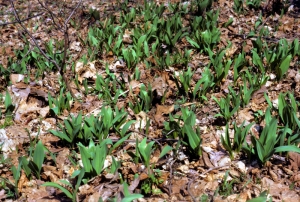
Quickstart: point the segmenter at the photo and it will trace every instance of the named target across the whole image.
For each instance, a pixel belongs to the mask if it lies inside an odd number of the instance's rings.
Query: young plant
[[[152,148],[155,142],[153,141],[152,141],[147,144],[147,138],[145,138],[137,145],[139,153],[142,158],[145,165],[148,169],[150,168],[150,164],[151,154],[153,150],[153,148]]]
[[[235,84],[240,75],[241,71],[247,63],[246,64],[245,54],[242,50],[242,53],[238,53],[240,54],[234,59],[234,67],[233,65],[234,73],[234,82]]]
[[[10,95],[8,91],[6,91],[6,94],[4,99],[5,113],[6,116],[12,116],[13,111],[15,107],[14,106],[12,103],[12,100]]]
[[[186,36],[186,40],[189,42],[192,47],[202,52],[208,53],[208,49],[213,50],[215,46],[219,43],[220,39],[220,35],[221,33],[219,29],[218,30],[217,21],[219,12],[209,11],[207,11],[205,17],[200,16],[196,16],[190,23],[191,25],[191,29],[192,33],[190,38],[190,36]]]
[[[234,0],[233,10],[237,13],[239,14],[243,12],[244,11],[243,4],[243,0]]]
[[[187,109],[189,108],[181,108],[182,114],[181,116],[175,118],[178,120],[176,122],[175,119],[170,113],[170,121],[165,123],[164,122],[165,132],[170,134],[174,138],[175,138],[179,137],[189,148],[195,155],[200,156],[202,155],[200,146],[202,141],[200,135],[200,131],[198,127],[195,129],[196,120],[196,116],[194,112],[189,110]],[[182,120],[184,124],[183,127],[179,125]]]
[[[139,97],[135,97],[133,98],[134,100],[133,102],[129,102],[129,106],[137,115],[140,111],[144,111],[147,112],[152,108],[153,94],[152,89],[150,84],[149,83],[147,90],[145,85],[141,85],[140,90]]]
[[[234,183],[237,183],[237,180],[235,179],[231,179],[233,180],[228,181],[229,173],[229,171],[226,171],[224,177],[224,179],[223,179],[221,184],[220,185],[217,189],[216,192],[223,196],[227,197],[228,196],[232,194],[233,190]]]
[[[240,106],[239,104],[232,107],[231,108],[230,99],[231,101],[231,97],[229,94],[225,97],[227,98],[220,98],[220,100],[219,101],[216,97],[212,97],[219,106],[220,108],[220,113],[216,114],[215,117],[222,117],[227,121],[229,121],[234,114],[235,113],[236,113]]]
[[[299,124],[298,126],[299,121],[297,117],[298,106],[294,97],[293,94],[289,93],[284,93],[286,94],[280,93],[278,97],[278,110],[280,118],[286,126],[287,126],[294,131],[295,130],[298,128],[300,128]],[[289,101],[286,100],[286,96],[287,97]]]
[[[202,73],[202,77],[196,84],[192,93],[193,95],[193,100],[197,99],[196,98],[196,97],[201,98],[204,100],[206,100],[206,94],[209,90],[210,89],[215,85],[214,80],[214,78],[209,68],[205,67],[204,71]]]
[[[91,139],[88,147],[86,147],[80,143],[78,143],[78,145],[84,169],[86,174],[90,177],[94,177],[98,175],[102,172],[105,160],[108,152],[108,148],[107,146],[108,144],[112,145],[112,141],[110,139],[106,139],[96,146],[92,139]]]
[[[59,182],[61,183],[51,182],[46,182],[41,186],[48,186],[56,188],[63,192],[66,196],[72,200],[72,202],[76,202],[77,200],[77,193],[80,185],[84,176],[85,172],[84,168],[80,169],[82,170],[78,170],[74,172],[71,178],[74,178],[78,176],[77,181],[75,187],[73,187],[73,186],[69,181],[65,180],[60,180]],[[70,191],[64,187],[65,186],[67,186],[73,191]],[[61,185],[65,185],[63,186]]]
[[[142,182],[141,189],[145,194],[149,194],[152,193],[154,195],[162,194],[162,192],[157,186],[163,183],[165,181],[159,177],[161,177],[161,171],[156,169],[152,169],[154,170],[149,173],[148,174],[148,178]]]
[[[246,136],[248,133],[251,127],[254,123],[250,124],[248,124],[245,128],[244,125],[245,122],[243,122],[243,123],[239,128],[234,122],[234,139],[232,140],[230,140],[228,125],[228,124],[226,125],[225,136],[221,136],[221,141],[223,146],[227,151],[228,152],[231,159],[232,160],[234,159],[235,155],[235,154],[240,152],[245,141]]]
[[[141,194],[134,194],[130,193],[129,188],[128,190],[128,185],[125,181],[123,184],[123,189],[125,197],[122,200],[122,202],[130,202],[140,198],[141,198],[145,197]]]
[[[281,152],[290,152],[288,151],[296,152],[300,153],[300,149],[296,146],[295,145],[291,145],[275,147],[277,142],[280,141],[280,137],[277,136],[277,129],[278,127],[276,118],[272,117],[269,109],[268,108],[265,115],[265,119],[266,125],[263,130],[259,138],[258,139],[253,136],[252,135],[251,141],[253,145],[253,148],[249,150],[249,147],[246,147],[248,151],[247,150],[248,155],[250,151],[252,153],[259,158],[260,162],[264,164],[271,158],[274,153]]]
[[[31,177],[30,176],[32,172],[39,180],[40,178],[40,174],[43,162],[44,162],[45,154],[45,150],[44,146],[40,140],[37,144],[35,149],[33,155],[32,159],[28,159],[25,157],[24,156],[19,159],[21,166],[24,170],[27,177]]]
[[[19,196],[18,184],[20,179],[21,174],[21,170],[22,169],[21,167],[22,165],[19,158],[19,165],[17,167],[13,166],[12,166],[11,170],[13,174],[14,184],[14,190],[17,197]]]
[[[67,120],[66,118],[64,121],[64,125],[63,125],[59,123],[59,127],[61,131],[55,130],[49,130],[51,131],[49,132],[58,137],[62,140],[67,142],[68,143],[74,148],[76,140],[79,138],[82,122],[82,114],[81,112],[76,116],[78,117],[73,116],[69,116]]]
[[[73,99],[70,93],[69,92],[64,95],[64,88],[62,88],[58,97],[57,98],[53,98],[50,94],[51,93],[48,93],[48,97],[50,110],[55,116],[60,115],[64,111],[62,110],[67,110],[69,111],[71,107],[73,100]]]
[[[241,97],[242,99],[242,106],[245,107],[247,106],[251,98],[252,94],[254,91],[255,90],[251,84],[249,89],[247,86],[247,82],[245,77],[244,80],[243,78],[244,82],[243,86],[240,86]]]
[[[227,77],[229,69],[232,63],[232,62],[230,59],[225,62],[224,64],[223,59],[223,57],[225,54],[226,49],[221,50],[216,54],[210,49],[205,49],[208,51],[210,60],[209,67],[212,66],[214,69],[216,75],[215,76],[215,81],[213,81],[217,84]]]
[[[259,9],[259,8],[261,4],[261,0],[246,0],[247,7],[248,5],[250,9],[251,8],[254,8],[255,10]]]
[[[268,68],[274,71],[275,71],[278,80],[281,80],[284,74],[288,71],[290,63],[294,53],[293,48],[289,49],[289,45],[286,39],[281,39],[273,48],[269,48],[266,44],[266,47],[264,51],[264,54],[266,58],[268,64]],[[297,42],[291,45],[293,45],[297,47]]]
[[[131,69],[132,68],[138,63],[139,59],[139,58],[136,52],[133,48],[123,48],[122,51],[122,56],[124,59],[127,65],[128,69]]]
[[[182,74],[179,74],[179,78],[177,79],[175,76],[175,82],[180,94],[181,94],[188,97],[188,94],[191,88],[190,83],[192,79],[193,73],[191,70],[190,66],[185,73],[184,71]]]
[[[212,6],[213,0],[196,0],[197,12],[196,14],[199,16],[203,15],[204,12],[208,10],[210,10],[211,6]]]

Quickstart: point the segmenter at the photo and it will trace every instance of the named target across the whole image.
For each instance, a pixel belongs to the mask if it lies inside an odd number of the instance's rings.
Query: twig
[[[176,142],[179,140],[175,139],[171,139],[167,138],[169,139],[161,138],[156,138],[158,139],[150,138],[152,139],[147,139],[146,143],[147,142],[154,141],[159,144],[161,144],[158,142]],[[118,138],[114,139],[110,138],[112,142],[117,142],[122,138]],[[137,141],[135,140],[124,140],[124,142],[131,142],[135,143]]]
[[[14,14],[17,20],[17,21],[30,38],[32,39],[35,45],[39,50],[42,55],[48,60],[52,63],[53,63],[60,73],[65,83],[73,98],[76,98],[69,83],[67,78],[64,73],[64,68],[66,59],[67,49],[69,44],[68,31],[67,25],[69,21],[75,12],[75,11],[79,6],[82,2],[82,0],[80,0],[67,19],[64,23],[64,27],[63,28],[65,44],[64,45],[64,53],[63,60],[61,66],[54,60],[47,56],[47,54],[43,51],[34,37],[22,23],[14,5],[13,0],[10,0],[11,5],[13,9]],[[50,13],[51,16],[52,14],[52,13],[48,8],[48,10]]]
[[[41,0],[38,0],[39,3],[43,8],[47,10],[50,15],[51,18],[53,22],[56,27],[56,29],[59,29],[59,27],[56,22],[55,20],[55,16],[54,16],[52,11],[45,5],[41,2],[39,1]]]
[[[193,202],[197,202],[197,201],[193,194],[191,193],[190,188],[191,185],[197,178],[194,177],[188,184],[187,188],[187,192],[188,192],[193,201]],[[225,167],[230,166],[230,164],[226,165],[220,166],[210,168],[206,171],[202,173],[201,174],[202,175],[204,175],[212,171],[213,170],[219,169]],[[199,175],[200,177],[200,173]]]
[[[14,24],[27,21],[27,20],[40,16],[44,14],[44,12],[40,13],[38,13],[38,14],[27,18],[19,21],[15,21],[11,22],[1,23],[0,26],[11,25],[9,24]]]
[[[85,116],[88,116],[97,110],[99,109],[104,105],[101,105],[97,107],[91,111],[86,114]],[[118,95],[120,96],[117,97],[119,97],[129,92],[130,90],[127,90],[122,93]],[[134,86],[133,86],[131,90],[135,88],[138,87],[139,87],[143,84],[142,83]]]

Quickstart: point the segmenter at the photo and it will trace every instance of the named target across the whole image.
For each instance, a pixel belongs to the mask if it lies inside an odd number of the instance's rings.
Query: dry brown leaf
[[[97,72],[95,66],[95,61],[91,62],[87,63],[89,64],[84,65],[84,63],[80,61],[78,61],[75,66],[75,71],[78,76],[78,80],[81,84],[83,80],[87,78],[93,78],[95,81]]]
[[[242,124],[245,120],[246,122],[245,126],[246,125],[254,120],[254,117],[252,112],[250,108],[245,108],[241,110],[239,110],[239,114],[238,112],[236,121],[238,125]]]
[[[162,77],[157,77],[157,79],[156,77],[152,83],[152,91],[155,91],[156,90],[158,96],[162,97],[167,89],[168,86],[165,81]]]
[[[263,85],[260,89],[254,92],[252,96],[252,101],[256,103],[256,104],[260,104],[264,102],[265,102],[264,93],[268,92],[267,91],[267,89],[265,85]]]
[[[299,170],[300,164],[300,154],[295,152],[288,152],[288,157],[290,165],[289,164],[289,169],[290,169],[296,172]]]

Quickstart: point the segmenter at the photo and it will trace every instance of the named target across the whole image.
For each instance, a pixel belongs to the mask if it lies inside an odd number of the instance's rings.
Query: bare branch
[[[13,11],[17,21],[26,33],[33,41],[36,46],[44,57],[55,65],[58,70],[61,71],[61,67],[56,63],[56,61],[47,56],[45,52],[41,49],[38,43],[34,37],[22,23],[16,10],[14,5],[13,0],[10,0],[11,5],[13,9]]]
[[[80,0],[77,5],[73,10],[69,16],[66,20],[64,24],[64,41],[65,39],[64,48],[64,53],[62,63],[62,68],[64,68],[66,61],[67,53],[67,49],[69,46],[69,42],[68,29],[67,25],[71,18],[82,2],[82,0]]]
[[[64,47],[64,52],[62,64],[60,65],[53,59],[51,58],[42,50],[37,41],[35,38],[22,23],[22,21],[21,21],[17,11],[13,2],[13,0],[10,0],[10,3],[13,9],[14,14],[17,22],[19,23],[22,28],[31,39],[34,43],[35,45],[43,56],[52,63],[53,63],[60,73],[65,83],[73,98],[76,98],[69,83],[67,78],[64,73],[64,68],[66,61],[67,54],[67,50],[69,46],[68,27],[67,25],[69,21],[75,12],[76,8],[77,10],[78,8],[82,2],[82,0],[80,0],[76,6],[72,11],[68,18],[65,20],[63,29],[64,35],[64,42],[65,40]],[[55,25],[57,25],[54,19],[53,12],[51,11],[46,7],[44,8],[49,12],[52,17],[53,22],[54,21]]]
[[[38,0],[39,4],[46,10],[47,10],[47,11],[50,15],[51,18],[53,22],[56,27],[56,29],[59,29],[60,25],[57,24],[55,20],[56,17],[54,16],[52,11],[45,5],[39,0]]]
[[[38,14],[27,18],[22,20],[19,21],[21,22],[17,21],[9,22],[0,24],[0,26],[11,25],[9,24],[14,24],[27,21],[27,20],[40,16],[44,14],[44,12],[40,13],[38,13]]]
[[[75,9],[76,11],[82,2],[82,0],[80,0],[77,5],[73,10],[67,19],[64,24],[65,25],[65,29],[66,28],[69,21],[75,12]]]

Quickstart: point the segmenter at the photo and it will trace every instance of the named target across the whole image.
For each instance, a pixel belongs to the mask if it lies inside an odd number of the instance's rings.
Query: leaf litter
[[[17,185],[20,196],[9,196],[9,189],[3,185],[0,189],[1,200],[52,201],[62,201],[67,200],[60,190],[49,187],[39,186],[44,182],[57,182],[64,179],[75,180],[71,177],[79,167],[74,162],[83,160],[78,152],[61,144],[60,139],[48,133],[49,129],[56,129],[58,123],[67,118],[71,113],[77,115],[80,109],[86,114],[99,114],[104,104],[97,99],[97,95],[84,95],[84,81],[88,85],[96,82],[97,75],[102,75],[105,80],[112,74],[118,79],[125,81],[126,87],[115,101],[120,109],[124,107],[128,112],[127,120],[135,120],[129,131],[133,131],[125,145],[115,149],[112,154],[105,159],[106,167],[111,168],[113,157],[121,160],[120,175],[108,173],[108,169],[79,187],[78,197],[83,201],[98,200],[100,196],[105,201],[114,196],[120,201],[126,195],[122,181],[128,181],[128,190],[131,194],[141,192],[141,183],[151,178],[149,172],[142,163],[135,164],[132,160],[136,149],[135,140],[141,140],[146,136],[152,141],[157,141],[161,147],[167,145],[169,140],[163,130],[165,121],[169,121],[169,114],[181,115],[180,107],[196,106],[196,123],[201,124],[202,155],[196,159],[185,147],[180,148],[182,156],[171,151],[165,159],[159,159],[160,149],[155,148],[151,157],[151,164],[161,166],[161,174],[157,177],[162,183],[152,184],[151,190],[161,190],[139,201],[177,201],[181,200],[190,201],[205,196],[214,201],[245,201],[258,196],[265,190],[276,201],[299,201],[299,190],[300,182],[298,153],[289,152],[285,161],[275,157],[264,167],[259,166],[258,162],[248,162],[241,157],[231,160],[221,144],[221,136],[225,134],[224,120],[213,117],[218,113],[218,107],[211,97],[224,98],[228,93],[228,87],[233,81],[233,72],[220,82],[220,87],[207,92],[206,99],[201,102],[188,102],[178,103],[176,96],[178,92],[176,80],[182,72],[182,66],[175,64],[165,69],[148,69],[145,64],[137,63],[140,74],[139,80],[132,79],[135,72],[127,68],[125,63],[111,52],[99,53],[100,60],[85,64],[81,61],[74,61],[67,64],[67,73],[72,87],[82,99],[81,103],[72,102],[70,110],[65,110],[59,115],[53,118],[48,103],[48,93],[56,98],[60,91],[59,76],[52,74],[44,74],[38,78],[34,78],[34,68],[28,73],[30,82],[24,80],[26,75],[13,73],[9,75],[10,87],[4,75],[0,77],[1,91],[10,93],[14,109],[13,125],[0,129],[2,154],[9,157],[13,165],[18,166],[18,158],[26,154],[33,138],[39,138],[50,152],[56,155],[55,164],[48,154],[42,167],[41,179],[34,178],[29,179],[22,170]],[[256,40],[260,30],[265,28],[271,31],[274,38],[265,36],[266,42],[273,43],[284,37],[290,42],[298,37],[299,26],[294,16],[299,9],[295,6],[281,16],[275,11],[276,1],[263,2],[260,10],[248,9],[246,14],[238,14],[233,11],[233,2],[219,1],[213,3],[213,9],[220,9],[219,22],[221,33],[221,41],[217,46],[224,49],[230,40],[232,45],[225,53],[225,58],[229,59],[234,57],[242,51],[250,53],[254,47],[250,40]],[[278,81],[270,74],[270,80],[264,85],[254,91],[247,106],[233,115],[238,124],[255,121],[260,128],[266,124],[258,118],[257,111],[266,112],[268,105],[265,94],[269,97],[274,108],[280,92],[290,92],[295,88],[295,97],[299,98],[298,90],[300,81],[296,56],[291,63],[285,79]],[[86,18],[89,8],[120,17],[120,11],[115,11],[117,2],[102,2],[86,1],[81,11],[75,16],[82,19],[81,29],[70,28],[71,53],[77,59],[88,51],[79,40],[88,36],[88,27],[98,23],[96,17]],[[17,24],[5,25],[1,31],[1,62],[5,70],[9,68],[9,57],[17,57],[14,51],[24,47],[21,30]],[[164,98],[164,102],[152,101],[152,110],[135,113],[129,106],[130,102],[135,102],[134,98],[141,94],[141,83],[147,87],[151,85],[156,100]],[[53,28],[50,34],[48,24],[34,18],[23,23],[31,30],[36,29],[34,36],[41,42],[56,36],[56,40],[62,40],[63,34]],[[191,53],[189,65],[195,69],[191,83],[194,88],[198,80],[202,78],[202,67],[210,64],[209,57],[199,53]],[[15,181],[9,163],[2,163],[1,177],[13,183]],[[247,39],[245,33],[250,33],[261,11],[274,14],[261,16],[262,21],[252,38]],[[130,45],[134,42],[131,30],[127,29],[122,37],[123,42]],[[18,5],[20,10],[41,9],[37,6],[30,7],[30,4],[23,3]],[[224,189],[233,188],[226,194],[217,196],[214,192],[220,188]],[[2,24],[10,20],[9,11],[5,11],[1,20]],[[151,56],[145,60],[159,67],[158,61]],[[168,143],[175,148],[178,139],[174,138]],[[189,45],[183,38],[178,49]],[[244,57],[249,64],[254,64],[249,54]],[[222,26],[228,21],[229,17],[233,19],[232,24],[226,27]],[[160,6],[176,2],[156,1]],[[146,128],[149,123],[149,133],[145,134],[139,129]],[[238,77],[237,83],[243,86],[243,81]],[[57,12],[55,4],[51,4],[51,8]],[[79,85],[73,80],[77,76]],[[1,119],[1,124],[5,125],[5,120]],[[75,2],[68,1],[72,7]],[[34,47],[30,41],[31,52]],[[187,26],[187,19],[182,23]],[[38,28],[32,27],[37,22]],[[245,65],[241,71],[247,70]],[[259,130],[255,136],[261,135]],[[3,4],[9,9],[9,4]],[[272,31],[275,26],[279,29]],[[109,73],[105,65],[108,64]],[[115,134],[111,134],[112,141]],[[231,183],[228,188],[226,182]],[[70,71],[75,67],[75,72]],[[113,88],[113,85],[105,87]],[[231,132],[231,138],[235,135]],[[32,1],[31,6],[36,4]]]

